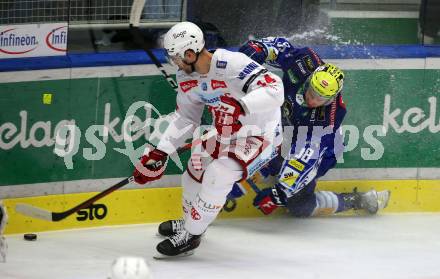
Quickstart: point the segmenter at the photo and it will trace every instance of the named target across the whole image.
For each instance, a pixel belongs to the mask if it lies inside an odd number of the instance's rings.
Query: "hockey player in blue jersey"
[[[386,207],[390,196],[390,191],[378,192],[374,190],[363,193],[359,192],[355,189],[350,193],[337,193],[329,191],[315,191],[317,180],[337,164],[337,159],[343,152],[343,138],[341,130],[341,125],[346,113],[346,107],[343,101],[342,93],[344,74],[337,66],[324,62],[311,48],[297,48],[284,38],[277,38],[271,37],[258,40],[252,40],[243,45],[239,50],[260,64],[268,64],[283,71],[283,81],[285,93],[285,101],[282,108],[285,141],[291,139],[291,146],[289,154],[275,158],[259,172],[265,177],[270,175],[276,177],[276,183],[271,187],[261,190],[254,199],[254,206],[261,210],[264,214],[269,214],[279,207],[286,207],[293,216],[304,217],[332,214],[352,209],[365,211],[370,214],[375,214],[380,209]],[[236,183],[229,197],[236,197],[244,194],[240,184]]]

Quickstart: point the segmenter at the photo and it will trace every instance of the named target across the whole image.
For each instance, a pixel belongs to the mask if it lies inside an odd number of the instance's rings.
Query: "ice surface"
[[[9,247],[8,262],[0,265],[0,279],[45,279],[49,278],[72,279],[106,278],[112,261],[119,256],[128,255],[145,257],[152,270],[154,278],[186,278],[190,279],[235,278],[276,278],[305,279],[312,278],[339,279],[348,278],[352,279],[405,278],[429,279],[440,278],[440,214],[400,214],[369,217],[358,216],[303,219],[277,218],[266,218],[235,220],[218,220],[209,229],[201,245],[193,256],[170,260],[154,260],[155,246],[161,239],[156,236],[157,224],[140,225],[42,233],[38,233],[38,240],[34,242],[24,241],[21,235],[7,236]]]

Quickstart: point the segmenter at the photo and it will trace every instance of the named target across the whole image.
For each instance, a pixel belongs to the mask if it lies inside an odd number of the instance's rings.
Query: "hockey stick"
[[[129,23],[130,32],[136,45],[140,47],[149,57],[153,63],[161,73],[162,75],[171,87],[177,94],[178,90],[178,86],[176,82],[165,69],[162,64],[156,56],[151,50],[151,49],[147,47],[145,41],[139,28],[140,20],[142,11],[144,7],[146,0],[134,0],[131,9]],[[202,116],[201,123],[204,124],[210,123]]]
[[[231,199],[227,199],[223,207],[223,211],[224,210],[227,212],[231,212],[235,210],[237,206],[237,203],[236,198],[229,198]],[[251,187],[256,194],[260,193],[261,190],[258,187],[254,181],[250,178],[249,178],[245,180]]]
[[[148,53],[147,54],[161,73],[162,75],[166,80],[175,92],[177,92],[178,88],[177,84],[174,80],[167,72],[159,60],[149,48],[145,46],[145,43],[140,31],[138,27],[130,26],[130,29],[134,40],[136,44],[140,46],[144,52]]]
[[[139,27],[142,10],[143,10],[146,0],[134,0],[131,8],[129,24],[131,34],[136,45],[140,47],[150,58],[166,80],[176,93],[178,92],[178,85],[174,80],[167,72],[159,60],[154,54],[146,45]],[[231,212],[236,209],[237,203],[235,199],[227,200],[223,208],[227,212]],[[248,180],[248,182],[254,190],[254,192],[256,188],[259,191],[258,187],[254,184],[252,185],[253,181]],[[201,123],[208,123],[202,115]]]
[[[37,207],[28,204],[24,204],[18,203],[15,208],[17,212],[27,216],[39,219],[55,222],[62,220],[75,213],[80,210],[88,207],[98,200],[108,195],[118,189],[121,188],[134,180],[134,176],[129,177],[124,179],[116,184],[92,197],[78,205],[72,208],[62,212],[53,212]],[[217,133],[215,129],[214,129],[201,136],[200,138],[181,147],[176,150],[176,154],[180,154],[185,151],[191,149],[191,147],[199,144],[211,137],[215,136]]]
[[[129,24],[131,34],[132,34],[135,44],[141,47],[143,51],[147,53],[147,54],[161,73],[176,93],[178,87],[176,83],[172,77],[168,74],[161,63],[150,49],[145,45],[145,41],[142,36],[141,32],[139,28],[141,14],[145,4],[146,0],[134,0],[131,9]]]
[[[245,181],[249,184],[256,194],[260,193],[261,191],[256,184],[252,179],[248,179]]]

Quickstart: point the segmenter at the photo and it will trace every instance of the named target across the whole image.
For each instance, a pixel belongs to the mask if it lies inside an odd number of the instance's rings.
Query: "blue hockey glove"
[[[260,191],[254,199],[253,204],[256,208],[260,210],[266,215],[270,214],[277,208],[283,206],[285,206],[286,200],[285,195],[275,184],[275,186],[267,188],[264,189]]]
[[[278,155],[268,163],[262,167],[259,171],[261,175],[265,178],[269,177],[270,176],[274,176],[278,175],[280,171],[284,161],[284,159],[279,152]]]
[[[250,40],[239,48],[239,52],[242,52],[255,61],[260,64],[264,64],[267,57],[268,53],[266,46],[260,42],[254,40]]]

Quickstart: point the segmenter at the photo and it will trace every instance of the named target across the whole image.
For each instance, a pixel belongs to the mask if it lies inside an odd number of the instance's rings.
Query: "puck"
[[[37,236],[36,234],[28,233],[29,234],[24,234],[24,239],[28,241],[33,241],[37,240]]]

